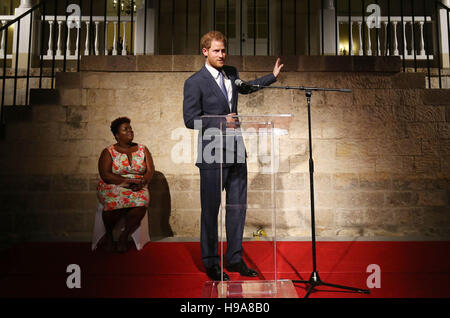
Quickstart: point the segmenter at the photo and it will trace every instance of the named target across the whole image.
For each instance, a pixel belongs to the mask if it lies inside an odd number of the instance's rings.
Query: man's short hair
[[[211,46],[211,42],[214,40],[223,42],[225,47],[227,46],[227,40],[224,34],[219,31],[211,31],[202,36],[200,43],[202,49],[204,48],[209,49]]]

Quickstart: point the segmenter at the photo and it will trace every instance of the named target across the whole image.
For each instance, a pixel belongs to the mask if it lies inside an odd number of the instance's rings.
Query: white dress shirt
[[[222,74],[224,79],[225,87],[227,92],[228,98],[228,103],[231,113],[232,106],[232,102],[231,104],[232,98],[232,88],[231,81],[223,71],[222,69]],[[220,89],[221,86],[220,83],[219,75],[219,71],[215,68],[211,66],[207,63],[204,64],[207,69],[211,74],[215,80]]]

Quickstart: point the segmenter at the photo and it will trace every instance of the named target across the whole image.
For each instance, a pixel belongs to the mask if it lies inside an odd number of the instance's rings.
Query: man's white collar
[[[219,76],[219,72],[218,70],[207,63],[205,63],[205,66],[213,76],[215,78],[217,78]]]

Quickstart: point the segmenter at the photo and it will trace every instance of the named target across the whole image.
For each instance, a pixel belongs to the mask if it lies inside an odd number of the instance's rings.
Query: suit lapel
[[[238,91],[236,86],[234,82],[236,78],[229,72],[227,72],[227,68],[224,67],[224,70],[227,76],[231,81],[232,91],[232,96],[231,103],[232,107],[231,112],[233,113],[237,113],[237,99]]]
[[[213,91],[217,98],[224,107],[226,107],[226,113],[229,113],[229,109],[228,102],[225,97],[215,80],[211,74],[206,68],[204,65],[201,70],[202,76],[205,78],[207,87]]]

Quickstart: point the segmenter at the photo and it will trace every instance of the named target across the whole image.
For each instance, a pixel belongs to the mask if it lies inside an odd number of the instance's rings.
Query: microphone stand
[[[307,100],[308,120],[309,151],[309,165],[310,187],[311,217],[312,254],[313,270],[308,280],[292,280],[293,283],[300,283],[309,285],[306,295],[304,297],[306,298],[314,291],[316,287],[322,285],[332,287],[334,288],[347,290],[359,293],[369,294],[370,290],[328,283],[321,280],[317,270],[316,257],[315,221],[314,186],[314,164],[312,156],[312,140],[311,117],[311,97],[313,91],[330,91],[346,93],[353,92],[349,89],[324,88],[312,87],[307,87],[299,86],[301,87],[285,86],[271,86],[255,85],[244,83],[240,85],[249,87],[260,88],[285,89],[288,90],[298,90],[305,91],[305,95]]]

